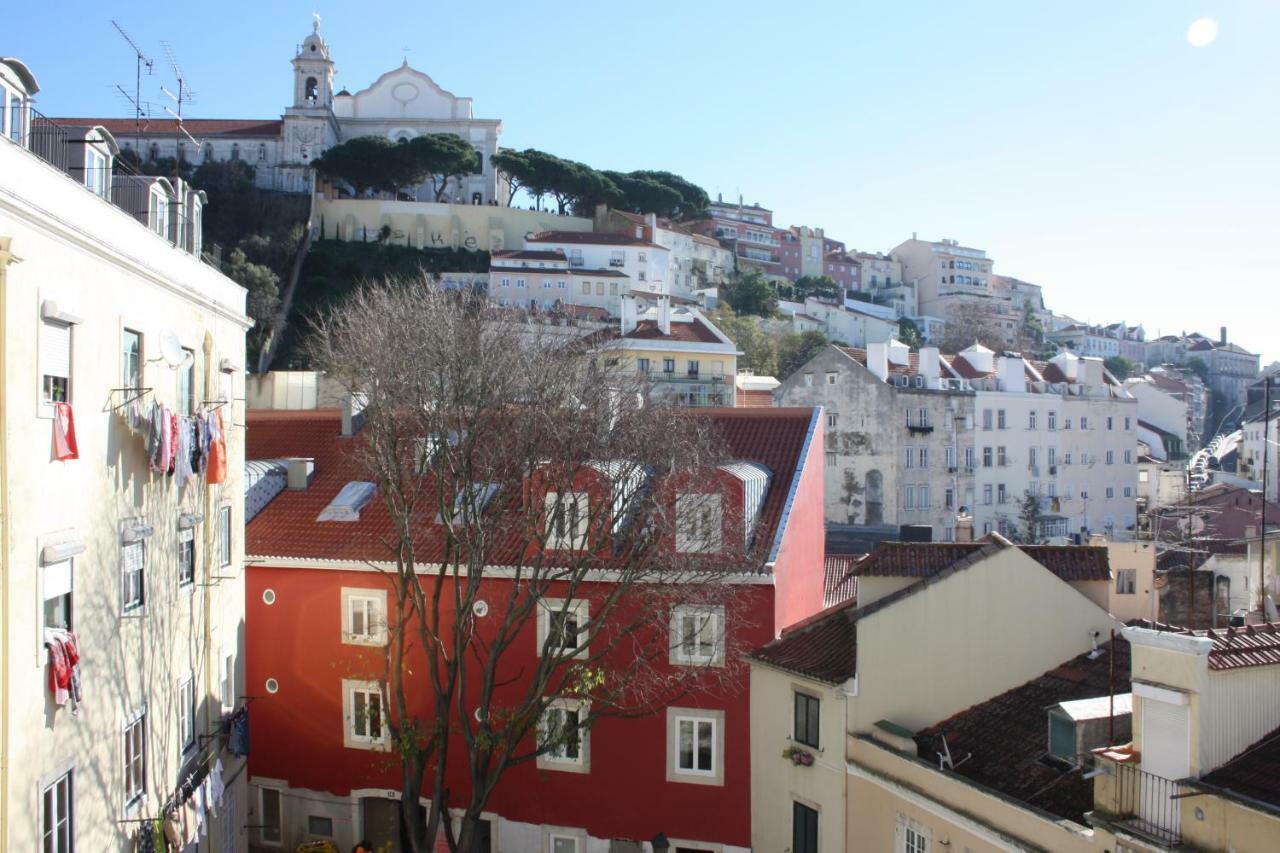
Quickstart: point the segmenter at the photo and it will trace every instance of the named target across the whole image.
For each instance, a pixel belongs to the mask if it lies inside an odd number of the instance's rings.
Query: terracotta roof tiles
[[[980,541],[969,543],[926,543],[882,542],[853,570],[859,576],[902,577],[930,577],[982,548],[986,542]],[[1079,546],[1018,545],[1017,547],[1061,579],[1068,582],[1091,581],[1106,581],[1110,579],[1109,557],[1106,547]]]
[[[824,607],[829,607],[855,599],[857,591],[857,579],[852,570],[857,563],[867,555],[860,554],[850,555],[826,554],[824,562]]]
[[[1231,760],[1204,776],[1200,782],[1231,793],[1275,806],[1280,806],[1280,729],[1276,729]]]

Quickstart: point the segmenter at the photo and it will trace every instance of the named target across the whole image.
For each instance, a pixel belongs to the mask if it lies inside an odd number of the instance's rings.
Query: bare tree
[[[401,765],[402,827],[413,851],[428,850],[442,829],[452,851],[473,850],[481,814],[506,770],[546,754],[574,754],[595,719],[651,714],[683,695],[738,685],[745,672],[733,634],[723,627],[747,619],[731,576],[755,564],[741,510],[716,497],[719,458],[710,419],[661,405],[643,404],[636,374],[567,327],[535,323],[478,299],[444,292],[424,281],[366,286],[316,325],[313,352],[316,363],[363,404],[364,424],[350,449],[376,489],[391,521],[382,541],[395,606],[389,607],[384,702],[377,723],[387,726]],[[672,665],[672,656],[690,648],[714,650],[692,666]],[[425,792],[431,803],[425,816],[415,806]],[[462,777],[467,789],[452,791],[447,780]],[[672,630],[673,607],[688,615]]]
[[[948,313],[944,330],[939,345],[943,351],[953,353],[961,351],[976,341],[997,352],[1005,349],[1004,336],[998,327],[995,319],[989,312],[987,307],[977,302],[964,302],[953,306]]]

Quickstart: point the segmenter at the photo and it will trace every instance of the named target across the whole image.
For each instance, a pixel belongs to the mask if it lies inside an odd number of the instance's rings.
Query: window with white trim
[[[221,679],[221,703],[224,709],[230,709],[234,707],[235,701],[235,679],[234,656],[228,653],[223,660]]]
[[[121,363],[122,367],[121,384],[123,388],[137,390],[142,386],[142,367],[143,361],[142,336],[140,332],[127,328],[122,331],[122,340]],[[126,400],[135,395],[125,393],[121,396]]]
[[[219,566],[224,567],[230,566],[232,561],[231,520],[232,507],[228,505],[220,508],[218,518],[217,536],[218,544]]]
[[[146,784],[146,716],[144,711],[131,720],[126,726],[123,732],[123,751],[124,795],[126,808],[139,802],[145,794]]]
[[[282,792],[279,788],[265,787],[259,787],[259,805],[258,826],[260,843],[270,846],[281,846],[283,839],[283,801]]]
[[[538,766],[554,769],[586,767],[588,732],[584,726],[587,710],[585,703],[576,699],[555,699],[550,702],[543,714],[537,730],[538,745],[541,752],[537,760]]]
[[[145,578],[146,546],[144,541],[140,540],[123,544],[121,549],[122,563],[122,607],[126,611],[142,607],[145,603]]]
[[[819,814],[817,810],[797,801],[793,801],[793,827],[791,853],[818,853],[818,818]]]
[[[383,748],[387,742],[387,733],[384,721],[384,707],[381,686],[377,682],[367,681],[343,680],[345,729],[344,745],[351,748]]]
[[[719,721],[713,717],[705,717],[678,715],[675,718],[675,773],[687,775],[710,776],[717,774],[719,757],[717,747],[716,727]]]
[[[195,568],[195,532],[193,528],[178,529],[178,585],[183,586],[194,584]]]
[[[671,663],[687,665],[723,665],[724,653],[723,645],[724,615],[723,608],[718,606],[680,605],[673,609],[672,624],[672,646]]]
[[[569,600],[554,598],[543,598],[538,602],[537,641],[536,654],[540,657],[546,652],[554,656],[561,656],[574,649],[585,640],[589,615],[589,602],[585,600]],[[573,657],[585,658],[589,651],[585,646]]]
[[[41,376],[41,401],[45,404],[70,401],[73,336],[72,325],[49,319],[41,319],[39,347],[39,368]]]
[[[191,416],[195,409],[195,354],[193,350],[183,348],[184,362],[178,369],[178,396],[177,400],[181,415]]]
[[[796,690],[793,694],[794,713],[793,718],[793,739],[798,743],[816,749],[820,747],[820,738],[819,731],[821,702],[819,698],[807,693]]]
[[[385,590],[348,588],[344,587],[341,591],[343,630],[342,642],[347,644],[382,645],[386,644],[386,610],[387,594]]]
[[[1132,569],[1121,569],[1116,571],[1116,594],[1136,594],[1136,570]]]
[[[43,628],[72,629],[74,560],[69,559],[46,564],[41,567],[42,580],[43,618]]]
[[[74,849],[74,810],[73,806],[74,786],[74,771],[68,771],[43,788],[41,795],[41,850],[45,853],[72,853]]]
[[[179,683],[177,690],[177,710],[179,743],[184,752],[195,745],[195,722],[196,700],[194,676],[190,675]]]
[[[904,814],[898,814],[897,819],[896,840],[895,849],[904,853],[928,853],[930,845],[931,833],[928,827],[915,820],[909,819]]]
[[[579,836],[555,832],[550,832],[547,837],[547,853],[580,853]]]
[[[547,546],[554,549],[571,550],[580,550],[586,547],[590,519],[588,494],[584,492],[548,492],[545,500],[547,519]]]
[[[676,501],[676,551],[682,553],[713,553],[721,550],[723,529],[722,500],[720,494],[708,493],[678,495]]]

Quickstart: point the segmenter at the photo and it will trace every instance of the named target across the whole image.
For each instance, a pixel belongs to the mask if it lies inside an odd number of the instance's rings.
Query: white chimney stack
[[[657,322],[659,330],[664,336],[671,334],[671,313],[670,300],[669,296],[662,294],[657,297]]]
[[[881,381],[886,381],[888,374],[888,354],[889,344],[885,342],[879,343],[869,343],[866,349],[867,355],[867,369]]]
[[[649,230],[645,238],[652,242],[657,242],[657,218],[655,213],[649,213],[645,215],[645,227]]]
[[[998,360],[998,377],[1000,389],[1006,392],[1025,393],[1027,388],[1027,383],[1024,363],[1022,357],[1002,356]]]
[[[309,486],[314,475],[315,466],[313,458],[296,457],[287,459],[287,488],[291,490],[304,490]]]
[[[623,295],[621,299],[620,311],[621,325],[621,332],[624,336],[634,331],[637,325],[637,310],[636,297],[629,295]]]
[[[925,378],[927,387],[932,388],[938,388],[940,375],[940,352],[938,348],[933,346],[926,346],[919,349],[919,373]]]

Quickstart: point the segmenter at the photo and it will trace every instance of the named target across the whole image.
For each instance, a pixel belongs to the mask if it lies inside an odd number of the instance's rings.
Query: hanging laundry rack
[[[126,392],[136,392],[132,397],[122,402],[112,406],[111,411],[117,411],[143,397],[154,390],[150,387],[121,387],[109,389],[111,393]]]

